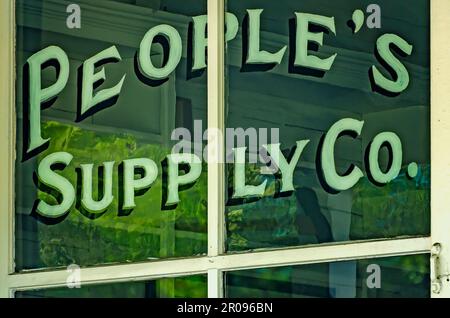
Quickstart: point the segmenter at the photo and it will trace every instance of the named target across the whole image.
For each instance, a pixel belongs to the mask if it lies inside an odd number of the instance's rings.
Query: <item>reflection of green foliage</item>
[[[50,267],[67,265],[73,262],[82,266],[106,263],[140,261],[152,258],[187,256],[204,253],[206,249],[206,208],[207,192],[206,165],[200,178],[192,188],[180,192],[180,203],[175,210],[161,210],[162,191],[161,162],[169,151],[158,144],[146,143],[128,134],[100,133],[54,122],[47,122],[43,124],[43,134],[52,138],[49,149],[39,157],[58,151],[67,151],[74,156],[72,163],[61,172],[75,186],[77,182],[76,168],[83,163],[93,163],[97,166],[106,161],[115,161],[116,167],[113,178],[113,194],[115,199],[107,211],[101,216],[95,219],[90,219],[73,207],[66,219],[56,225],[39,224],[40,257],[45,266]],[[118,216],[119,179],[117,166],[123,159],[145,157],[154,160],[159,166],[159,177],[145,194],[136,198],[136,207],[129,215]],[[49,194],[39,191],[38,197],[50,203],[56,203],[55,199]],[[94,199],[98,194],[97,187],[98,179],[94,171]]]
[[[199,298],[207,296],[206,283],[206,276],[201,275],[196,276],[169,278],[165,278],[149,282],[135,282],[119,283],[99,285],[81,285],[81,288],[67,289],[69,288],[56,288],[40,290],[35,290],[20,292],[16,292],[15,296],[19,298],[63,298],[67,297],[72,298],[129,298],[156,297],[166,297],[165,290],[163,286],[172,285],[174,290],[173,297],[188,298]]]
[[[382,238],[390,238],[408,235],[428,235],[430,230],[430,181],[429,168],[425,166],[419,168],[419,175],[413,180],[407,178],[403,173],[385,187],[379,187],[370,182],[367,178],[361,179],[353,189],[352,218],[350,232],[350,239],[355,240]],[[243,250],[255,248],[295,245],[299,244],[299,235],[294,221],[298,203],[294,195],[282,198],[275,198],[274,195],[278,181],[272,178],[268,178],[268,185],[263,198],[254,202],[248,200],[242,204],[227,206],[228,246],[230,250]],[[259,173],[259,168],[255,165],[247,165],[246,180],[248,184],[260,184],[264,179]],[[229,172],[228,183],[231,187],[233,181],[233,175]]]
[[[196,276],[185,277],[175,278],[167,278],[164,280],[173,280],[175,285],[175,290],[174,297],[179,298],[207,298],[207,287],[206,276],[200,275]]]
[[[385,187],[378,187],[365,178],[358,183],[353,189],[352,217],[350,231],[350,239],[355,240],[359,239],[390,238],[407,235],[428,235],[430,230],[430,178],[428,166],[421,166],[417,177],[413,180],[407,178],[403,173]],[[269,177],[267,191],[263,198],[255,202],[244,202],[243,204],[227,206],[227,242],[229,250],[242,251],[256,248],[292,246],[300,243],[298,230],[295,225],[295,215],[297,211],[297,202],[294,195],[283,198],[274,198],[275,188],[278,181]],[[402,284],[419,285],[423,284],[429,268],[427,258],[420,256],[390,258],[385,261],[388,271],[393,266],[397,269],[403,280]],[[248,184],[258,184],[263,181],[263,177],[259,175],[259,167],[249,164],[246,173],[246,180]],[[267,271],[259,270],[258,279],[271,275],[267,283],[283,281],[286,274],[283,270],[277,271],[273,270]],[[236,276],[233,280],[241,286],[247,286],[246,277]],[[327,269],[316,268],[317,272],[322,271],[323,278],[326,282],[329,278]],[[358,275],[366,275],[366,265],[357,267]],[[233,185],[233,175],[229,173],[228,185]],[[260,297],[268,296],[262,290]],[[399,290],[397,295],[406,295]],[[248,296],[256,292],[252,290]]]
[[[330,269],[339,263],[327,264],[313,264],[263,269],[259,269],[231,272],[226,275],[228,297],[253,297],[262,298],[285,297],[332,297],[336,296],[334,288],[342,288],[347,296],[352,295],[358,298],[368,298],[429,297],[428,255],[411,255],[376,259],[365,259],[340,263],[339,268],[347,267],[349,278],[348,285],[342,280],[338,279],[331,283],[330,278]],[[380,288],[368,288],[367,280],[371,274],[366,271],[370,264],[377,264],[380,269]],[[356,273],[352,273],[356,264]],[[354,274],[357,277],[349,277]],[[354,289],[354,293],[349,293]]]
[[[422,166],[417,177],[413,180],[408,179],[404,174],[399,175],[395,180],[383,187],[378,187],[369,182],[367,179],[362,180],[354,187],[354,199],[352,213],[353,213],[351,239],[363,239],[393,237],[404,235],[427,235],[430,231],[430,175],[429,167]]]
[[[426,255],[413,255],[404,259],[398,258],[399,262],[404,271],[404,276],[405,274],[411,283],[418,284],[424,282],[428,282],[429,276],[429,260]]]
[[[246,199],[242,204],[232,205],[228,205],[226,211],[228,236],[227,241],[228,249],[233,250],[245,250],[262,247],[277,247],[289,245],[293,245],[298,243],[297,234],[294,224],[294,220],[296,209],[296,201],[294,196],[273,199],[273,197],[276,192],[277,182],[274,178],[268,178],[267,186],[263,198],[254,202],[250,199]],[[260,166],[250,164],[246,166],[246,183],[256,185],[264,181],[264,177],[259,174]],[[231,187],[233,183],[233,167],[230,167],[228,177],[228,183]]]
[[[366,179],[356,185],[354,192],[353,215],[351,233],[351,239],[387,238],[405,235],[428,235],[430,231],[430,171],[429,166],[422,165],[419,170],[419,175],[413,180],[408,179],[405,175],[401,174],[389,184],[383,187],[376,187]],[[423,280],[423,273],[427,272],[429,267],[426,258],[420,257],[405,257],[398,260],[411,283],[418,283]]]
[[[380,278],[381,284],[381,288],[368,289],[365,285],[361,285],[361,291],[357,292],[357,297],[366,297],[389,298],[395,297],[422,298],[429,297],[429,259],[428,255],[410,255],[408,256],[403,256],[366,260],[359,260],[357,265],[358,281],[365,284],[367,278],[370,273],[367,273],[367,267],[371,264],[376,264],[380,266],[381,274]]]

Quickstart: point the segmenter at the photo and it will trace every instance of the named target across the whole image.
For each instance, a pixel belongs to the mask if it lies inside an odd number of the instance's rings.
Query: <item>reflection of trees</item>
[[[40,256],[45,266],[52,267],[76,263],[82,265],[145,260],[151,257],[187,256],[203,253],[206,249],[206,166],[204,172],[193,188],[180,192],[181,202],[175,211],[161,211],[161,177],[157,180],[151,189],[144,196],[136,198],[137,208],[127,217],[117,217],[118,203],[116,199],[103,217],[94,220],[88,219],[74,208],[66,219],[57,225],[39,224]],[[313,189],[301,188],[291,196],[274,198],[279,182],[270,177],[264,197],[256,201],[227,207],[228,247],[234,250],[244,250],[261,247],[279,247],[299,244],[299,234],[304,234],[301,214],[307,215],[313,225],[314,233],[308,233],[310,243],[328,242],[332,240],[330,226],[320,210],[319,200]],[[410,180],[401,175],[385,187],[376,187],[367,180],[361,180],[353,190],[351,239],[363,239],[412,235],[429,234],[429,206],[430,202],[429,187],[429,166],[422,166],[416,180]],[[144,143],[130,135],[99,133],[53,122],[43,124],[44,135],[53,137],[50,147],[43,155],[56,151],[68,151],[74,155],[74,162],[62,173],[76,185],[75,167],[82,163],[100,163],[106,161],[115,160],[117,164],[126,158],[147,157],[161,163],[168,151],[157,145]],[[422,284],[428,270],[427,260],[422,257],[393,258],[391,265],[399,268],[398,272],[411,284]],[[262,180],[257,166],[248,164],[247,179],[248,184],[259,184]],[[274,283],[293,272],[286,268],[283,272],[265,273]],[[56,203],[54,198],[40,191],[38,196],[50,203]],[[357,275],[363,275],[366,267],[359,264]],[[114,182],[113,194],[118,198],[118,184]],[[323,266],[321,272],[328,278],[328,271]],[[98,195],[97,188],[94,184],[94,198]],[[118,180],[117,169],[113,180]],[[232,173],[229,180],[232,185]],[[190,284],[188,279],[185,284]]]
[[[171,284],[174,288],[173,297],[188,298],[203,298],[207,296],[206,283],[206,275],[196,275],[196,276],[169,278],[164,278],[153,281],[116,283],[101,285],[86,285],[79,289],[57,288],[16,292],[15,297],[20,298],[75,298],[154,298],[163,297],[160,292],[161,286]]]
[[[246,172],[246,184],[260,184],[266,177],[268,181],[266,192],[260,200],[248,200],[236,205],[227,205],[228,244],[229,248],[239,250],[262,247],[295,245],[308,243],[329,242],[333,240],[328,220],[321,211],[326,204],[320,201],[317,190],[309,188],[298,188],[295,194],[287,197],[277,197],[278,180],[272,177],[263,176],[259,175],[259,167],[248,164]],[[403,173],[385,187],[378,187],[374,185],[366,178],[362,179],[352,190],[353,203],[351,212],[352,218],[350,232],[350,239],[355,240],[382,238],[389,238],[408,235],[428,235],[430,230],[430,184],[429,167],[424,165],[420,167],[418,176],[413,180],[406,177]],[[298,241],[299,235],[304,235],[303,229],[313,228],[306,233],[315,237]],[[233,180],[232,165],[230,165],[228,176],[228,185],[232,188]]]
[[[401,174],[390,183],[382,187],[375,186],[366,179],[361,180],[353,189],[354,197],[352,212],[353,217],[352,221],[351,236],[352,239],[365,239],[391,237],[406,235],[428,235],[430,232],[430,172],[429,165],[421,165],[417,176],[413,181],[406,177],[404,173]]]
[[[74,263],[81,265],[89,265],[106,263],[139,261],[155,258],[177,256],[187,256],[204,253],[206,249],[206,202],[207,198],[206,185],[206,168],[194,187],[180,193],[181,202],[174,211],[161,211],[162,180],[160,176],[145,195],[136,198],[137,207],[127,216],[119,217],[117,213],[118,209],[118,180],[117,169],[115,169],[113,187],[114,201],[105,214],[94,220],[90,220],[77,211],[74,207],[67,218],[57,225],[46,225],[40,223],[38,233],[40,245],[40,256],[44,264],[49,267],[62,266]],[[148,144],[128,134],[100,133],[54,122],[47,122],[43,124],[43,134],[52,137],[50,148],[40,156],[56,151],[67,151],[74,155],[73,163],[61,173],[75,186],[76,182],[75,167],[82,163],[93,163],[97,165],[105,161],[115,161],[117,166],[123,160],[129,158],[147,157],[159,164],[169,151],[157,144]],[[54,198],[47,194],[39,191],[38,196],[50,203],[56,203]],[[98,187],[94,183],[93,192],[94,199],[98,194]],[[94,180],[100,181],[94,174]]]
[[[412,180],[407,177],[404,172],[391,182],[383,187],[376,187],[366,179],[360,181],[354,188],[354,200],[352,212],[352,224],[350,236],[353,240],[377,238],[388,238],[408,235],[412,236],[429,235],[430,231],[430,166],[424,164],[419,166],[419,172],[416,178]],[[409,257],[393,259],[393,263],[403,269],[399,274],[407,276],[409,282],[413,284],[421,283],[429,270],[429,263],[426,257]],[[406,166],[401,170],[406,172]]]
[[[259,297],[263,298],[278,297],[330,297],[331,291],[328,270],[329,264],[316,264],[260,269],[232,272],[226,275],[227,291],[229,297]],[[356,298],[374,297],[383,298],[406,297],[429,297],[428,255],[412,255],[405,256],[384,258],[380,259],[366,259],[356,261],[356,274],[355,286],[351,286],[355,291]],[[369,264],[378,264],[381,269],[381,289],[369,289],[366,283],[368,275],[366,270]],[[351,287],[342,280],[342,287]]]
[[[227,242],[228,249],[233,250],[245,250],[254,248],[269,247],[278,247],[298,244],[298,235],[295,226],[295,218],[297,206],[295,196],[281,197],[274,199],[278,185],[278,181],[272,177],[264,176],[260,175],[260,167],[254,164],[246,164],[246,183],[254,185],[260,184],[266,178],[268,179],[266,190],[263,197],[259,199],[249,198],[244,200],[239,204],[229,204],[226,206]],[[230,195],[233,184],[233,165],[229,164],[227,171],[228,185]]]
[[[259,174],[259,167],[247,164],[246,177],[247,184],[260,184],[264,178],[268,178],[267,188],[263,198],[254,202],[244,202],[243,204],[227,206],[228,248],[234,250],[245,250],[266,247],[280,247],[311,243],[331,242],[333,239],[330,224],[322,212],[320,207],[327,204],[321,203],[316,190],[309,188],[298,188],[293,195],[286,197],[276,197],[277,181],[274,177],[264,177]],[[422,165],[418,175],[414,180],[408,179],[403,173],[385,187],[377,187],[364,178],[353,189],[353,201],[351,215],[350,239],[357,240],[379,238],[390,238],[407,235],[428,235],[430,230],[430,183],[429,166]],[[392,282],[384,290],[368,291],[361,283],[362,278],[367,277],[366,269],[371,261],[358,260],[356,296],[364,296],[397,295],[410,295],[397,289],[395,279],[403,285],[417,286],[413,293],[423,297],[421,290],[427,290],[426,284],[429,266],[427,257],[414,256],[390,258],[383,261],[384,268]],[[283,281],[292,281],[292,289],[308,291],[300,282],[295,282],[295,275],[303,276],[304,266],[276,269],[263,269],[251,273],[247,271],[229,278],[236,292],[249,284],[256,279],[266,279],[264,283],[268,291],[260,296],[265,297],[278,288],[288,288],[281,286]],[[321,286],[328,286],[329,277],[328,264],[313,267],[313,272],[321,277]],[[228,185],[233,186],[232,166],[228,175]],[[252,296],[253,291],[249,291],[248,297]]]

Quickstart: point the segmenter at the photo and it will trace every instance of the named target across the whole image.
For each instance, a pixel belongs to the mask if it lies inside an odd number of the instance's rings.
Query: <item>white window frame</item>
[[[130,281],[135,281],[200,274],[208,274],[208,297],[215,298],[223,297],[223,273],[228,271],[362,259],[429,253],[433,242],[442,243],[441,265],[450,260],[450,236],[447,229],[450,225],[450,215],[445,209],[450,206],[450,151],[446,141],[450,135],[450,111],[447,104],[450,99],[450,90],[447,83],[450,76],[450,40],[446,35],[450,25],[450,0],[430,0],[431,10],[431,212],[431,236],[394,239],[368,240],[269,250],[264,249],[251,252],[224,254],[225,227],[224,222],[224,185],[225,179],[224,164],[208,163],[208,247],[207,256],[173,259],[127,264],[81,268],[82,285]],[[67,272],[62,270],[31,271],[23,273],[14,273],[14,188],[15,136],[15,0],[0,1],[0,58],[2,64],[0,70],[0,254],[0,297],[13,297],[15,291],[66,286]],[[225,74],[224,43],[224,0],[208,0],[208,127],[223,130],[225,126],[224,105],[225,100],[224,89]],[[432,297],[450,297],[450,284],[443,279],[440,294],[431,293]],[[214,140],[218,149],[222,149],[223,140]]]

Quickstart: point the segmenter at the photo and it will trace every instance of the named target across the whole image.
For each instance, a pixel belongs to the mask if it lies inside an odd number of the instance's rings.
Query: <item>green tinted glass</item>
[[[175,298],[204,298],[207,294],[207,289],[206,276],[200,275],[195,276],[174,278],[165,278],[152,281],[108,284],[98,285],[92,285],[84,286],[81,284],[80,288],[58,288],[22,291],[15,292],[15,298]]]
[[[227,139],[240,147],[247,146],[245,172],[236,172],[236,164],[228,164],[228,196],[226,201],[227,247],[231,251],[355,240],[424,235],[430,234],[430,136],[429,1],[378,1],[375,9],[370,1],[329,1],[325,0],[295,1],[288,0],[270,1],[228,0],[227,11],[235,15],[241,28],[237,36],[227,42],[227,97],[226,124],[228,128],[242,131]],[[277,153],[289,163],[294,162],[295,169],[270,170],[261,158],[265,144],[274,144],[270,154]],[[227,155],[237,157],[229,148]]]
[[[429,297],[430,282],[429,277],[429,255],[414,255],[397,257],[328,263],[242,271],[230,272],[226,274],[226,297],[245,297],[266,298],[289,297],[296,298],[303,297],[308,298],[312,297],[353,298],[396,298],[400,297],[417,298],[425,298]]]
[[[108,263],[127,262],[203,254],[206,250],[206,211],[207,201],[206,164],[193,186],[179,189],[180,203],[166,206],[167,173],[166,158],[174,144],[170,135],[175,127],[184,127],[191,131],[195,120],[206,121],[206,75],[201,73],[191,80],[187,42],[192,16],[206,14],[206,0],[174,1],[77,1],[80,10],[68,8],[67,1],[17,0],[17,143],[15,221],[16,232],[15,261],[17,270],[37,268],[66,266],[73,263],[84,266]],[[67,84],[50,107],[45,101],[42,106],[40,127],[42,138],[51,140],[46,149],[34,154],[28,153],[30,125],[30,64],[26,61],[33,55],[50,46],[57,46],[68,56],[69,72]],[[137,57],[142,39],[149,30],[163,24],[170,25],[180,37],[184,49],[176,69],[165,80],[156,80],[143,76]],[[65,179],[76,194],[76,199],[68,212],[56,217],[48,217],[37,212],[39,201],[55,207],[62,202],[61,191],[49,189],[42,177],[38,178],[40,165],[48,156],[62,151],[74,157],[62,171],[55,164],[50,167]],[[119,96],[101,101],[93,113],[83,82],[89,68],[83,68],[83,62],[114,47],[121,59],[103,59],[94,63],[94,73],[99,74],[104,67],[106,81],[95,81],[93,94],[115,87],[125,77]],[[153,183],[146,181],[144,186],[124,181],[124,161],[139,158],[150,159],[157,168],[157,175]],[[81,167],[92,170],[91,199],[98,202],[110,191],[113,198],[106,210],[94,212],[84,206],[82,191],[86,190]],[[171,54],[163,37],[154,40],[149,56],[156,69],[165,67],[165,57]],[[51,87],[66,69],[45,64],[42,68],[42,87]],[[149,171],[137,166],[131,172],[131,179],[138,180],[149,176]],[[131,190],[135,206],[125,204],[124,197]],[[107,170],[106,163],[112,163],[112,170]],[[80,17],[78,28],[76,16],[77,11]],[[180,167],[179,175],[183,175],[184,168]]]

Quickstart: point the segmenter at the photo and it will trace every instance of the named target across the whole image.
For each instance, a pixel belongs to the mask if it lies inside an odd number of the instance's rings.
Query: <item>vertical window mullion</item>
[[[0,40],[3,45],[0,48],[0,60],[5,62],[0,69],[0,143],[0,174],[2,181],[0,184],[0,297],[10,297],[8,275],[14,271],[13,250],[13,207],[14,191],[13,181],[15,145],[14,114],[15,105],[14,100],[14,80],[15,76],[14,71],[14,41],[15,19],[14,7],[15,1],[1,1],[0,6]]]
[[[223,273],[221,270],[215,269],[210,269],[212,270],[208,270],[208,285],[207,283],[208,291],[208,298],[223,298],[224,294],[223,287]]]
[[[213,257],[222,254],[224,249],[224,186],[225,176],[223,160],[224,154],[224,98],[224,0],[208,0],[207,4],[208,24],[208,63],[208,149],[212,151],[208,151],[208,256]],[[208,272],[208,297],[222,297],[222,274],[218,269],[213,269]]]

